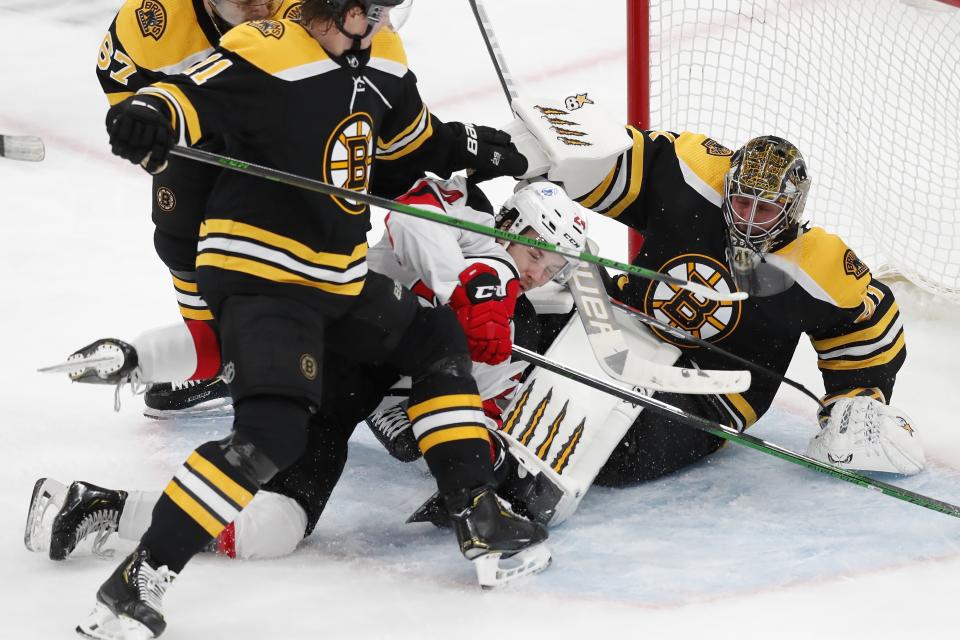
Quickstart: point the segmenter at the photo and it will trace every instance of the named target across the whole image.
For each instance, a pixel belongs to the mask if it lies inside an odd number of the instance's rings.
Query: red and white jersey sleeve
[[[370,268],[394,279],[415,292],[430,304],[446,304],[459,282],[460,273],[470,264],[483,262],[496,268],[504,284],[518,275],[515,263],[504,248],[490,237],[391,211],[385,221],[386,231],[381,241],[369,249],[368,262]],[[398,199],[402,203],[486,226],[492,226],[493,218],[489,212],[479,211],[468,206],[466,180],[460,175],[448,180],[424,179],[417,182],[412,189]]]

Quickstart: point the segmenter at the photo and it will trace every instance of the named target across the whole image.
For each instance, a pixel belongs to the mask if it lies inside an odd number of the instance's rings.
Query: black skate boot
[[[123,341],[112,338],[98,340],[71,354],[64,363],[39,369],[43,372],[66,372],[73,382],[116,385],[137,381],[138,356],[134,347]]]
[[[218,418],[232,415],[232,400],[228,386],[220,376],[204,380],[191,380],[180,383],[160,383],[151,385],[144,394],[145,407],[144,416],[162,420],[177,418]]]
[[[542,544],[548,537],[547,530],[541,525],[522,518],[511,511],[498,499],[490,487],[481,487],[470,492],[462,491],[444,498],[450,520],[457,536],[461,551],[466,558],[474,562],[481,587],[488,588],[499,586],[519,577],[540,572],[549,566],[551,559],[550,551]]]
[[[412,430],[412,426],[403,404],[398,404],[373,414],[367,418],[365,422],[377,439],[392,457],[402,462],[411,462],[420,458],[422,454]]]
[[[104,550],[103,546],[111,534],[117,531],[119,520],[127,495],[125,491],[105,489],[82,481],[72,482],[67,492],[63,504],[52,523],[49,546],[49,557],[53,560],[64,560],[74,551],[79,543],[92,533],[96,535],[93,544],[93,553],[102,557],[111,557],[114,550]]]
[[[113,639],[117,638],[143,640],[159,637],[167,626],[162,611],[162,599],[166,590],[177,576],[165,566],[156,567],[150,560],[150,551],[139,547],[119,566],[97,592],[97,604],[87,619],[76,627],[77,633],[86,637],[101,639]]]

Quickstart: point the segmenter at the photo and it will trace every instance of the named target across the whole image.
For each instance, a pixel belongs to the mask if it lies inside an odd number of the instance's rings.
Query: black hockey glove
[[[452,122],[447,124],[455,131],[460,155],[459,159],[462,167],[472,170],[471,174],[476,182],[487,180],[502,176],[519,176],[526,172],[528,164],[526,159],[511,142],[509,134],[491,127],[474,125],[467,123]]]
[[[159,99],[142,96],[132,96],[110,108],[107,113],[106,126],[112,151],[116,155],[141,166],[152,175],[165,170],[169,151],[174,145],[176,141],[166,108]]]

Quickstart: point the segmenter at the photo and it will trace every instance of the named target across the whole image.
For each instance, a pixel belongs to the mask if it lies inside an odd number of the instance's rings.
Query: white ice
[[[611,636],[645,638],[956,637],[954,615],[960,566],[960,521],[732,445],[684,473],[629,490],[592,490],[574,519],[551,533],[555,564],[545,573],[500,593],[480,593],[450,534],[402,521],[432,490],[423,466],[395,463],[363,432],[352,447],[347,470],[317,530],[291,558],[243,563],[205,556],[192,561],[167,596],[168,638],[479,638]],[[114,7],[103,0],[47,0],[38,4],[0,0],[0,133],[41,135],[47,143],[48,158],[37,166],[0,159],[0,261],[6,289],[0,355],[0,456],[0,638],[66,638],[92,605],[95,591],[114,566],[86,554],[58,564],[26,551],[20,538],[30,490],[37,476],[88,480],[110,486],[159,489],[193,446],[226,433],[226,423],[162,424],[140,416],[141,400],[124,395],[122,411],[113,413],[111,389],[76,385],[34,372],[99,336],[133,337],[143,329],[178,320],[167,273],[152,251],[148,176],[110,155],[103,129],[104,101],[94,76],[97,49]],[[519,85],[532,94],[565,95],[587,91],[616,117],[625,118],[624,2],[614,1],[489,0],[488,7]],[[894,403],[912,415],[927,444],[931,469],[913,479],[884,478],[949,502],[960,503],[960,438],[955,423],[957,309],[900,288],[910,355],[897,383]],[[508,112],[465,1],[419,0],[403,35],[425,99],[440,117],[495,124],[505,122]],[[815,429],[813,402],[788,389],[754,432],[797,451]],[[789,373],[819,393],[821,387],[812,349],[804,341]],[[615,222],[593,222],[604,255],[625,258],[624,232]],[[494,198],[507,194],[509,183],[500,180],[492,189]]]

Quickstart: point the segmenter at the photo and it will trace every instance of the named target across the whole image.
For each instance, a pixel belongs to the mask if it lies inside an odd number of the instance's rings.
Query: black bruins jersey
[[[139,94],[162,99],[182,144],[194,145],[211,135],[223,138],[227,155],[359,191],[367,191],[375,155],[379,172],[405,175],[408,186],[426,170],[449,175],[454,157],[449,128],[433,118],[422,101],[397,33],[381,30],[368,50],[331,57],[299,22],[263,20],[242,24],[225,35],[215,53],[178,75],[140,90]],[[201,226],[196,267],[216,269],[219,286],[231,291],[296,296],[328,313],[341,313],[352,298],[360,293],[367,271],[367,232],[370,227],[368,207],[362,203],[315,193],[227,170],[221,174],[207,204],[206,219]]]
[[[780,294],[737,302],[712,302],[670,285],[627,276],[618,277],[616,295],[649,314],[781,374],[786,371],[801,336],[806,333],[816,350],[829,402],[846,395],[868,394],[883,402],[890,399],[896,375],[906,356],[904,333],[897,304],[888,286],[872,277],[870,271],[838,237],[813,227],[773,253],[794,266],[795,284]],[[737,290],[725,258],[726,228],[721,209],[724,176],[729,168],[732,152],[705,135],[657,131],[643,132],[628,127],[634,142],[601,184],[578,200],[582,205],[613,218],[643,233],[646,239],[633,264],[711,287],[725,293]],[[780,383],[754,374],[751,390],[718,398],[738,429],[751,425],[768,409]],[[654,329],[660,338],[681,347],[701,368],[730,369],[735,367],[721,355],[688,344]]]
[[[102,41],[97,60],[97,76],[110,105],[116,104],[145,86],[181,72],[212,54],[221,37],[221,28],[209,17],[202,0],[127,0],[119,10]],[[277,17],[296,19],[299,15],[300,1],[284,0],[277,10]]]

